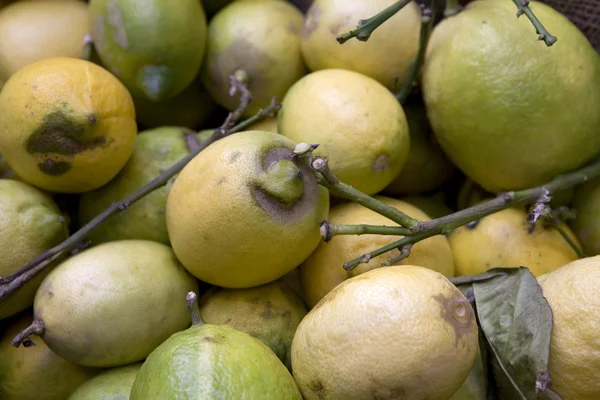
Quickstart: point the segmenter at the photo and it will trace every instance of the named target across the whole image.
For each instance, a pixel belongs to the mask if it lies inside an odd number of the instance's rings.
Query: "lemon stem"
[[[261,177],[259,185],[268,194],[280,202],[286,204],[291,204],[302,198],[304,191],[304,180],[300,170],[292,160],[283,159],[271,164],[265,174]]]
[[[44,323],[40,320],[34,320],[30,326],[26,328],[21,332],[11,341],[11,345],[18,348],[21,344],[25,347],[30,347],[35,345],[31,340],[31,335],[42,336],[45,332],[45,327]]]
[[[367,234],[390,235],[397,235],[404,236],[409,235],[413,232],[411,230],[400,226],[383,226],[359,224],[360,225],[341,225],[333,224],[328,221],[323,221],[320,226],[320,232],[322,237],[325,242],[329,242],[334,237],[340,235],[362,235]]]
[[[424,61],[427,46],[433,27],[437,0],[432,0],[430,8],[426,8],[422,9],[420,36],[419,42],[419,46],[416,57],[411,61],[409,71],[402,86],[396,96],[400,103],[404,104],[406,100],[418,83],[420,71]]]
[[[513,2],[517,7],[517,18],[524,14],[526,15],[536,29],[536,33],[539,35],[538,39],[543,40],[548,47],[553,45],[558,39],[554,36],[550,34],[532,11],[529,6],[530,0],[513,0]]]
[[[381,25],[398,12],[405,6],[411,2],[411,0],[400,0],[385,9],[374,16],[363,20],[364,19],[359,20],[356,29],[339,35],[336,39],[341,45],[352,38],[355,38],[360,41],[367,41],[375,30]]]
[[[186,295],[187,306],[191,317],[192,324],[193,326],[198,325],[204,325],[205,323],[201,315],[200,309],[197,300],[197,296],[195,292],[191,291]]]

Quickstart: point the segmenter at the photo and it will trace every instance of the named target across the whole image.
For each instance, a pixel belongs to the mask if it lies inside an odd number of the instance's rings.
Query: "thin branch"
[[[314,157],[311,163],[311,167],[314,171],[320,175],[319,183],[329,189],[331,193],[336,195],[358,203],[388,218],[399,225],[412,231],[417,229],[420,223],[417,219],[412,218],[393,207],[383,202],[363,193],[349,185],[342,182],[332,173],[327,164],[327,160],[320,157]]]
[[[237,110],[230,114],[223,125],[215,130],[211,136],[196,149],[184,157],[163,173],[144,186],[120,201],[112,204],[101,213],[60,244],[46,251],[20,268],[17,272],[7,277],[0,279],[0,302],[5,299],[34,277],[53,261],[61,257],[78,246],[85,240],[87,235],[99,225],[113,215],[126,209],[146,195],[163,186],[174,176],[182,170],[194,157],[211,144],[222,138],[239,131],[243,130],[254,123],[264,118],[272,116],[280,109],[281,105],[273,98],[271,103],[267,108],[260,110],[257,114],[230,128],[225,124],[231,124],[244,112],[239,109],[248,106],[249,101],[242,101]]]
[[[400,250],[398,255],[390,257],[389,259],[384,262],[380,263],[383,267],[390,266],[394,265],[403,260],[409,257],[413,244],[408,244],[410,245],[403,246]]]
[[[91,34],[86,34],[84,38],[83,45],[82,55],[81,59],[89,61],[91,57],[93,50],[93,42]]]
[[[323,221],[320,228],[321,236],[325,242],[329,242],[334,237],[340,235],[362,235],[366,234],[389,235],[397,235],[404,236],[409,235],[413,232],[411,230],[400,226],[387,226],[367,225],[363,224],[357,225],[341,225],[333,224],[328,221]]]
[[[503,193],[494,199],[437,219],[421,222],[413,234],[349,261],[344,264],[344,269],[350,271],[365,261],[395,249],[415,243],[432,236],[449,233],[454,229],[494,213],[516,205],[536,202],[545,195],[564,189],[581,184],[593,178],[600,176],[600,159],[574,172],[558,176],[546,184],[538,187],[524,190]]]
[[[567,233],[564,229],[562,225],[559,223],[555,223],[554,227],[561,235],[564,239],[573,249],[580,258],[584,258],[587,256],[586,255],[582,249],[577,245]]]
[[[367,41],[375,30],[381,25],[398,12],[405,6],[411,2],[411,0],[400,0],[393,4],[374,16],[363,20],[359,20],[356,29],[339,35],[336,39],[340,44],[343,44],[351,38],[355,38],[360,41]]]
[[[421,27],[418,52],[414,60],[411,61],[408,74],[402,86],[396,96],[400,103],[404,104],[407,98],[418,84],[420,70],[424,61],[427,46],[433,27],[434,23],[435,7],[437,3],[437,0],[431,0],[431,6],[422,10]]]
[[[31,325],[26,328],[21,332],[11,341],[11,345],[18,348],[21,344],[25,347],[31,347],[35,345],[31,339],[31,335],[40,336],[45,333],[45,326],[42,320],[34,320]]]
[[[524,14],[526,15],[536,29],[536,33],[539,35],[538,39],[544,41],[547,46],[552,46],[558,39],[554,36],[550,34],[532,11],[529,6],[530,0],[513,0],[513,2],[517,7],[517,18]]]
[[[188,311],[191,317],[192,325],[202,325],[206,322],[203,320],[197,300],[197,294],[191,290],[186,296],[186,300]]]

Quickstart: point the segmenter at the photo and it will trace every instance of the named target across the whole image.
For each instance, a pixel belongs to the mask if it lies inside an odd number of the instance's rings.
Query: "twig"
[[[321,236],[325,242],[329,242],[334,237],[340,235],[362,235],[366,234],[389,235],[398,235],[403,236],[410,235],[412,231],[406,228],[398,226],[382,226],[359,224],[361,225],[341,225],[333,224],[328,221],[322,221],[320,228]]]
[[[82,55],[81,59],[89,61],[91,57],[93,50],[93,42],[91,34],[86,34],[84,37]]]
[[[167,170],[147,184],[122,200],[114,203],[60,244],[46,251],[20,268],[17,272],[7,277],[0,279],[0,301],[4,300],[40,272],[53,261],[67,253],[78,246],[92,230],[111,216],[126,209],[146,195],[163,186],[175,175],[181,171],[197,154],[217,140],[244,129],[263,118],[271,116],[282,106],[273,98],[271,103],[267,108],[260,110],[257,114],[230,128],[223,126],[216,129],[211,136],[193,151],[184,157]],[[248,102],[241,102],[239,108],[228,116],[226,123],[230,123],[238,118],[244,112],[237,112],[243,107],[247,107]]]
[[[423,63],[428,42],[432,31],[437,0],[431,0],[431,6],[422,10],[421,27],[418,52],[414,60],[411,61],[408,74],[400,90],[396,95],[401,104],[405,103],[406,99],[417,85],[421,68]]]
[[[537,38],[544,41],[547,46],[552,46],[558,39],[554,36],[549,33],[542,24],[530,8],[529,6],[530,0],[513,0],[513,2],[517,7],[517,18],[524,14],[526,15],[536,29],[536,33],[540,36]]]
[[[31,335],[42,336],[45,332],[45,327],[44,323],[40,320],[34,320],[28,327],[21,332],[11,341],[11,345],[18,348],[21,344],[25,347],[31,347],[35,345],[31,340]]]
[[[191,317],[192,325],[202,325],[206,322],[203,320],[197,300],[197,296],[195,292],[191,291],[186,294],[186,300],[188,311]]]
[[[494,213],[513,206],[537,201],[543,195],[581,184],[600,175],[600,159],[574,172],[558,176],[546,184],[538,187],[524,190],[503,193],[494,199],[437,219],[421,222],[413,234],[345,263],[343,268],[349,271],[355,268],[366,259],[370,259],[395,249],[418,242],[429,237],[441,234],[446,234],[456,228],[477,220]]]
[[[327,164],[327,160],[321,157],[314,157],[311,163],[311,168],[318,174],[317,177],[320,184],[328,188],[332,193],[336,195],[358,203],[388,218],[399,225],[412,231],[416,230],[419,226],[419,221],[405,214],[393,207],[388,205],[383,202],[361,192],[349,185],[342,182],[332,173]]]
[[[351,38],[355,38],[360,41],[367,41],[375,30],[381,25],[398,12],[405,6],[411,2],[411,0],[400,0],[385,9],[374,16],[363,20],[359,20],[356,29],[339,35],[336,39],[340,44],[343,44]]]
[[[584,258],[587,256],[586,255],[582,249],[577,245],[567,233],[559,222],[554,225],[554,227],[561,235],[564,239],[573,249],[580,258]]]
[[[408,244],[410,245],[403,246],[400,250],[399,254],[397,256],[393,256],[391,257],[387,260],[381,263],[382,267],[390,266],[394,265],[401,261],[410,256],[410,252],[412,248],[413,244]]]
[[[458,0],[446,0],[446,3],[444,13],[444,17],[446,18],[454,15],[458,13],[462,8]],[[434,3],[438,0],[432,0]]]

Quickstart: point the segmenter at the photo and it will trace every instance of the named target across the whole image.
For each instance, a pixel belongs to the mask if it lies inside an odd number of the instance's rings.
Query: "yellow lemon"
[[[112,75],[100,66],[84,60],[60,57],[38,61],[21,69],[8,80],[0,93],[0,151],[13,170],[26,181],[49,191],[71,193],[85,192],[102,186],[112,179],[125,164],[133,151],[137,131],[133,101],[126,88]]]
[[[384,254],[373,258],[367,264],[361,264],[356,268],[349,272],[343,269],[343,264],[364,254],[398,240],[402,236],[382,235],[342,235],[334,237],[328,244],[322,241],[314,252],[300,265],[300,280],[303,292],[303,296],[308,306],[312,307],[337,285],[352,277],[378,267],[392,255],[398,255],[397,251]],[[454,276],[454,261],[447,239],[443,236],[437,235],[419,242],[413,246],[409,257],[400,262],[406,265],[418,265],[429,268],[449,277]],[[360,205],[352,202],[338,205],[331,207],[328,219],[331,223],[341,225],[349,224],[354,225],[359,224],[392,226],[398,225],[383,216]],[[416,207],[402,201],[379,196],[379,199],[412,217],[422,221],[431,220],[428,216]]]
[[[492,268],[501,267],[516,267],[523,266],[528,268],[534,276],[540,276],[578,258],[577,254],[569,244],[555,228],[545,228],[542,222],[535,223],[535,229],[527,222],[527,214],[523,208],[515,207],[496,212],[479,220],[458,228],[451,232],[448,239],[455,259],[457,275],[476,275]],[[561,223],[561,227],[578,246],[579,244],[575,236],[566,224]]]
[[[408,123],[402,107],[392,93],[382,85],[373,79],[353,71],[338,69],[327,69],[308,74],[291,87],[282,101],[282,108],[278,115],[278,132],[296,142],[303,142],[320,145],[313,154],[327,158],[330,169],[342,181],[369,195],[377,193],[389,184],[398,174],[408,158],[410,143]]]
[[[362,399],[447,400],[460,388],[472,369],[478,350],[478,329],[473,309],[462,293],[441,274],[426,268],[406,265],[375,269],[347,280],[330,292],[307,314],[298,327],[292,343],[292,368],[294,377],[305,400],[337,399]]]
[[[553,324],[549,360],[549,370],[552,381],[552,388],[564,400],[595,400],[600,398],[600,382],[597,378],[600,373],[599,341],[600,321],[600,255],[571,262],[554,271],[539,277],[539,283],[552,310]]]
[[[87,4],[82,1],[41,1],[21,1],[14,3],[0,11],[0,81],[5,81],[19,69],[34,62],[44,59],[58,57],[80,57],[82,53],[85,35],[90,33],[90,28]]]

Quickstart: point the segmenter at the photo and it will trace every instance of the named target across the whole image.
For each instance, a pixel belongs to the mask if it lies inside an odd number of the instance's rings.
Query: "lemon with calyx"
[[[78,387],[68,400],[128,400],[133,383],[141,367],[142,363],[136,363],[119,367],[111,368],[102,372],[93,378],[84,383]]]
[[[345,280],[375,268],[381,267],[381,263],[394,256],[398,255],[398,251],[390,252],[370,259],[368,263],[361,264],[352,271],[343,270],[344,263],[400,239],[402,236],[386,235],[341,235],[332,238],[330,242],[321,242],[317,248],[300,266],[300,280],[305,301],[309,307],[313,307],[329,292]],[[454,276],[454,263],[453,256],[446,238],[438,235],[426,239],[414,244],[410,251],[410,255],[398,263],[406,265],[419,265],[436,271],[449,278]],[[398,225],[385,217],[357,203],[350,202],[331,207],[328,219],[330,223],[340,225],[354,225],[358,224],[392,226]],[[416,207],[400,200],[379,196],[376,198],[410,216],[421,221],[431,220],[428,216]]]
[[[90,33],[90,27],[87,4],[81,1],[38,1],[18,1],[0,11],[0,81],[5,81],[19,69],[34,62],[44,59],[58,57],[81,57],[85,35]]]
[[[230,76],[242,69],[247,75],[248,79],[248,88],[252,95],[252,101],[245,111],[245,115],[253,115],[260,109],[268,106],[273,96],[281,100],[290,86],[306,73],[300,49],[300,32],[303,20],[303,14],[293,5],[281,0],[237,0],[227,5],[216,14],[209,23],[206,56],[200,75],[204,85],[216,103],[229,110],[238,108],[240,94],[230,95]]]
[[[486,190],[496,192],[524,189],[541,185],[558,175],[575,169],[588,162],[600,152],[600,57],[583,33],[560,12],[538,1],[531,1],[528,6],[558,40],[551,48],[537,38],[528,18],[515,18],[515,5],[505,0],[479,0],[471,2],[462,12],[443,20],[433,30],[427,49],[422,76],[422,89],[429,119],[439,144],[456,166]],[[569,112],[565,112],[565,105],[569,105]],[[465,90],[466,86],[477,90]]]
[[[341,45],[335,40],[338,35],[356,29],[357,22],[373,16],[397,2],[393,0],[354,0],[350,2],[343,0],[314,0],[307,11],[302,32],[302,54],[309,68],[313,71],[331,68],[343,68],[358,72],[377,80],[386,87],[391,89],[396,81],[397,86],[403,84],[406,79],[411,63],[418,51],[421,25],[421,15],[418,3],[410,0],[402,9],[374,31],[369,40],[365,42],[353,38]]]
[[[212,144],[194,158],[180,173],[172,186],[167,199],[167,228],[172,247],[181,263],[200,280],[222,287],[241,288],[256,286],[276,280],[292,270],[311,254],[320,241],[320,223],[326,218],[329,205],[328,191],[318,184],[307,158],[294,156],[295,143],[280,134],[261,131],[244,131],[224,138]]]
[[[45,193],[26,183],[11,179],[0,179],[0,237],[0,246],[2,253],[0,260],[0,277],[7,277],[15,273],[25,264],[59,243],[68,237],[67,221],[54,201]],[[35,294],[40,284],[52,267],[46,269],[0,303],[0,320],[15,314],[28,308],[32,305]]]
[[[183,91],[195,78],[202,64],[205,52],[207,21],[201,2],[196,0],[90,0],[90,18],[92,22],[92,36],[96,50],[103,64],[124,83],[132,94],[137,97],[143,96],[152,101],[161,101],[172,97]]]
[[[88,61],[72,58],[53,58],[39,61],[22,68],[8,80],[0,93],[0,151],[9,165],[24,180],[47,191],[69,193],[80,193],[100,187],[112,179],[126,163],[134,148],[134,142],[137,131],[133,101],[128,91],[117,78],[101,67]]]
[[[31,341],[36,345],[26,348],[15,348],[10,341],[30,324],[34,318],[27,312],[17,319],[4,334],[0,341],[0,399],[5,400],[65,400],[82,384],[102,370],[76,365],[60,357],[50,350],[42,340],[34,337]]]
[[[206,293],[200,300],[200,310],[203,318],[207,323],[216,324],[225,324],[243,332],[247,333],[261,341],[269,347],[290,370],[291,368],[291,357],[290,353],[293,336],[298,325],[308,311],[302,300],[296,293],[283,282],[276,281],[268,284],[246,289],[225,289],[216,287]]]
[[[410,144],[409,129],[403,108],[391,92],[372,78],[352,71],[340,69],[326,69],[308,74],[293,85],[286,94],[282,102],[282,108],[278,115],[278,132],[299,143],[320,144],[313,154],[326,158],[330,169],[341,181],[369,195],[377,193],[387,186],[398,174],[408,158]]]
[[[143,364],[133,384],[130,400],[164,399],[182,400],[191,399],[246,399],[301,400],[302,398],[292,376],[283,364],[271,350],[260,341],[227,325],[205,324],[196,303],[196,296],[192,291],[187,298],[192,310],[192,326],[188,329],[174,334],[151,353]]]
[[[326,295],[307,315],[299,325],[292,343],[292,366],[293,374],[305,400],[330,399],[449,399],[461,386],[469,374],[476,358],[478,347],[478,329],[474,311],[466,298],[449,280],[439,273],[423,267],[404,265],[375,269],[346,280]]]

